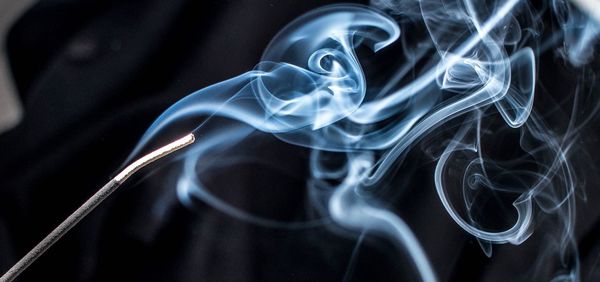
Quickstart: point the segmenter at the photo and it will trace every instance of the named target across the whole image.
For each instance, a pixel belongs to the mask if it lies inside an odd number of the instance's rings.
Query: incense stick
[[[12,281],[17,277],[55,243],[64,235],[119,187],[131,176],[145,166],[193,143],[195,140],[194,134],[189,134],[153,151],[146,155],[138,159],[126,167],[92,196],[60,224],[13,266],[0,278],[0,282],[5,282]]]

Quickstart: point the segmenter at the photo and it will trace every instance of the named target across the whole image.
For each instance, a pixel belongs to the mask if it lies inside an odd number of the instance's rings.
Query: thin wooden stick
[[[0,282],[7,282],[12,281],[16,278],[55,243],[72,228],[120,186],[132,175],[147,165],[172,153],[193,143],[195,140],[194,134],[189,134],[181,138],[174,141],[144,156],[130,164],[99,190],[82,205],[51,232],[0,278]]]

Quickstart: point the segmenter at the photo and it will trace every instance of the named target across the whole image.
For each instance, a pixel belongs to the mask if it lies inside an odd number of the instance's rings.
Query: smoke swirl
[[[550,120],[535,107],[539,55],[553,49],[576,67],[581,67],[593,57],[593,46],[599,31],[598,24],[562,0],[552,1],[550,7],[535,8],[525,1],[372,0],[372,7],[353,5],[328,6],[308,13],[292,22],[272,40],[254,69],[238,76],[192,93],[169,108],[151,125],[132,154],[136,155],[159,134],[184,119],[202,118],[194,132],[198,137],[197,145],[185,156],[183,169],[177,183],[177,193],[182,203],[192,207],[194,198],[242,220],[271,227],[292,228],[310,225],[315,222],[283,222],[254,215],[229,204],[209,191],[202,182],[202,175],[215,168],[227,166],[227,162],[218,158],[219,153],[230,151],[256,130],[274,135],[285,142],[310,149],[310,178],[305,182],[316,206],[339,226],[349,230],[375,232],[388,238],[405,250],[422,280],[435,282],[436,274],[416,236],[402,218],[384,205],[377,195],[396,173],[407,153],[419,145],[435,159],[434,188],[449,217],[462,229],[477,239],[486,255],[492,256],[492,244],[522,244],[539,229],[542,221],[551,221],[554,229],[543,229],[551,239],[545,254],[561,262],[553,277],[558,280],[578,280],[580,276],[574,234],[575,202],[578,186],[571,155],[579,128],[587,122],[570,117],[566,131],[558,132],[547,124]],[[376,60],[380,51],[399,43],[404,53],[394,57],[393,75],[373,79],[374,70],[364,68],[363,61]],[[561,29],[547,36],[539,19],[551,12]],[[511,143],[515,153],[500,157],[492,152],[502,142]],[[208,126],[217,118],[224,126]]]

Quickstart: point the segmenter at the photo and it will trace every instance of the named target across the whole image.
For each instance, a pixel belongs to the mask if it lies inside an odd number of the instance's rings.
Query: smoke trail
[[[321,211],[341,227],[361,232],[374,232],[386,236],[407,252],[422,280],[436,281],[435,272],[417,238],[403,219],[375,199],[378,188],[386,185],[407,153],[424,140],[433,140],[443,145],[436,157],[435,188],[448,215],[463,230],[478,239],[485,255],[492,256],[492,244],[521,244],[535,232],[538,218],[553,218],[556,228],[547,235],[553,237],[556,248],[549,249],[545,255],[554,257],[562,263],[554,278],[576,280],[579,276],[576,245],[573,237],[576,183],[570,158],[571,145],[576,138],[577,126],[571,124],[563,136],[550,129],[534,106],[537,70],[537,54],[555,46],[556,38],[564,38],[563,53],[573,65],[582,66],[591,56],[593,49],[590,45],[598,33],[598,26],[561,0],[552,1],[552,8],[563,30],[549,39],[541,38],[540,16],[548,9],[536,10],[524,1],[374,0],[371,5],[390,14],[366,6],[348,5],[329,6],[311,12],[295,20],[274,37],[254,70],[190,94],[165,111],[148,129],[131,156],[135,156],[159,134],[182,120],[194,119],[200,124],[194,131],[200,141],[185,157],[183,170],[177,184],[177,194],[182,203],[191,206],[196,198],[238,219],[265,226],[291,228],[309,226],[315,222],[286,223],[254,215],[233,206],[210,192],[201,181],[210,168],[227,166],[227,162],[217,156],[233,149],[256,130],[272,134],[285,142],[311,149],[309,178],[306,186],[316,205],[326,203]],[[382,85],[370,84],[356,51],[366,46],[376,53],[399,40],[405,53],[397,56],[398,68]],[[490,135],[508,135],[517,132],[518,154],[498,161],[487,155]],[[486,203],[493,200],[501,203],[500,224],[487,221]],[[400,37],[401,26],[405,33],[414,28],[425,31],[426,37],[413,36],[414,42]]]
[[[580,66],[589,62],[593,56],[594,50],[594,45],[600,32],[600,23],[576,9],[564,0],[554,0],[551,4],[564,35],[564,40],[563,47],[561,51],[562,55],[570,61],[573,65]]]

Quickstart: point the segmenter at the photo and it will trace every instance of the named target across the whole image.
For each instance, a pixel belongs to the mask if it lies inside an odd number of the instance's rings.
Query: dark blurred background
[[[34,4],[11,26],[4,45],[17,91],[24,108],[24,117],[18,126],[0,135],[0,271],[5,271],[112,176],[152,121],[170,105],[191,92],[253,69],[271,38],[291,20],[310,10],[336,1],[291,0],[271,1],[216,1],[156,0],[136,1],[46,0]],[[142,177],[137,177],[113,195],[22,274],[20,281],[338,281],[378,281],[413,280],[415,274],[403,251],[375,236],[368,236],[354,261],[350,261],[358,237],[332,231],[328,225],[293,230],[260,227],[234,219],[199,202],[196,209],[186,208],[177,201],[173,185],[181,164],[171,161],[152,168]],[[486,258],[475,239],[460,230],[443,209],[433,188],[431,164],[425,157],[415,154],[413,163],[424,163],[412,177],[420,178],[410,198],[397,198],[398,212],[418,235],[441,281],[488,281],[527,280],[527,272],[537,254],[535,239],[520,246],[505,245],[494,247],[494,257]],[[288,176],[284,173],[265,184],[262,179],[269,174],[269,169],[243,164],[215,174],[209,181],[213,187],[226,186],[219,195],[239,206],[267,217],[292,221],[310,218],[304,182],[308,151],[285,144],[271,137],[258,134],[252,137],[248,150],[267,151],[285,159]],[[600,256],[598,209],[582,203],[578,235],[581,251],[583,279],[598,282],[596,263]],[[540,71],[548,86],[568,89],[576,84],[579,73],[559,64],[553,53],[542,57]],[[587,141],[591,144],[599,140],[595,129],[591,129]],[[594,203],[600,196],[592,191],[588,196],[589,203]]]

